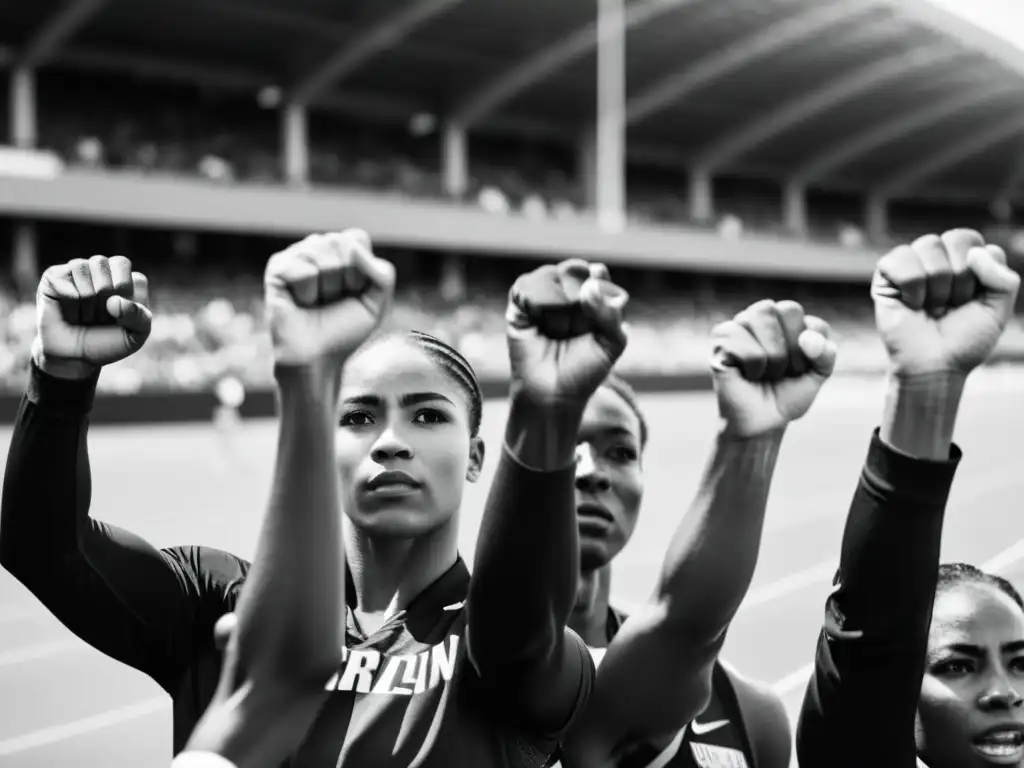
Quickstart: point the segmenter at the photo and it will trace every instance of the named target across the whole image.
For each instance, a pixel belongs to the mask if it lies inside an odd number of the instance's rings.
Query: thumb
[[[822,377],[829,377],[834,370],[836,363],[838,350],[836,344],[818,331],[806,329],[799,335],[797,342],[800,349],[806,358],[812,372]]]
[[[1007,317],[1013,310],[1020,284],[1020,276],[1006,265],[1005,256],[997,246],[973,247],[968,253],[967,260],[968,266],[974,274],[979,284],[984,290],[983,302],[999,312],[1000,316]]]
[[[349,238],[367,251],[372,251],[372,244],[370,236],[365,230],[357,228],[351,228],[344,230],[341,234],[346,237]]]
[[[588,278],[580,288],[580,303],[585,314],[596,327],[602,346],[609,341],[611,345],[611,351],[617,357],[625,347],[627,339],[624,324],[624,311],[629,298],[628,294],[625,290],[606,280]]]
[[[151,330],[152,322],[152,315],[149,309],[142,304],[114,294],[108,298],[106,304],[107,311],[114,319],[118,325],[133,335],[148,336]]]

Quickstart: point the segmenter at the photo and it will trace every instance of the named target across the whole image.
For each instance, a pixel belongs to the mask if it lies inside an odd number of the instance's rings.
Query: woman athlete
[[[584,405],[625,346],[620,304],[606,296],[605,271],[575,262],[536,270],[513,286],[509,310],[509,340],[514,382],[506,441],[484,519],[472,581],[453,546],[462,481],[477,471],[484,451],[475,433],[474,402],[438,358],[457,359],[434,340],[412,337],[374,342],[346,361],[337,449],[348,521],[345,538],[350,575],[345,661],[328,684],[331,694],[292,764],[540,765],[589,692],[592,664],[584,645],[563,627],[571,607],[578,569],[573,483],[575,437]],[[67,314],[50,312],[41,328],[32,383],[21,410],[8,464],[3,511],[3,562],[71,629],[99,649],[150,674],[175,697],[175,751],[180,750],[216,686],[219,670],[212,625],[233,607],[249,566],[234,556],[202,548],[154,549],[127,533],[88,518],[88,465],[85,456],[85,422],[98,367],[142,345],[146,330],[127,329],[120,348],[54,349],[53,338],[93,338],[71,327]],[[61,294],[45,279],[40,299],[77,306],[123,289],[124,282],[102,280],[115,264],[95,259],[65,266]],[[313,265],[352,245],[304,241],[277,262],[287,263],[299,254]],[[266,549],[298,568],[301,548],[293,544]],[[71,476],[65,484],[53,482],[55,469]]]
[[[643,493],[642,454],[647,442],[647,426],[629,386],[612,377],[591,399],[580,431],[577,470],[577,508],[580,521],[581,579],[570,624],[585,640],[599,662],[596,689],[579,721],[572,728],[562,755],[563,766],[596,766],[694,768],[706,765],[757,766],[761,768],[789,768],[790,728],[781,702],[765,687],[748,681],[717,660],[722,641],[748,588],[755,567],[771,479],[787,424],[805,414],[835,365],[836,349],[825,321],[806,315],[795,302],[761,301],[715,329],[715,355],[712,367],[721,425],[696,496],[669,545],[657,590],[649,605],[628,618],[609,604],[612,561],[633,533]]]
[[[1008,585],[964,566],[938,567],[944,509],[961,454],[951,439],[965,381],[972,370],[989,358],[1012,312],[1021,279],[1006,266],[1005,254],[971,230],[952,230],[940,236],[930,235],[892,251],[879,262],[872,288],[877,326],[891,361],[891,383],[880,430],[875,432],[846,523],[838,571],[819,638],[814,673],[807,690],[797,732],[797,755],[802,768],[851,768],[864,766],[954,768],[1023,764],[1024,726],[1020,681],[1024,666],[1024,610],[1017,595]]]

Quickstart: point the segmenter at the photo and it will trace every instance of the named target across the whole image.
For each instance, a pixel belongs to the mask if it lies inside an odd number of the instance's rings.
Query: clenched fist
[[[44,369],[56,367],[75,370],[76,375],[87,375],[102,366],[125,358],[143,346],[151,331],[152,316],[148,306],[148,283],[145,276],[131,270],[131,262],[123,256],[108,257],[97,255],[87,260],[78,259],[48,268],[42,276],[37,292],[37,335],[33,345],[33,356]]]
[[[888,352],[896,376],[904,377],[945,372],[965,375],[986,360],[995,347],[1012,313],[1020,283],[1020,277],[1007,266],[1005,253],[996,245],[987,245],[980,234],[971,230],[960,229],[918,238],[911,246],[899,246],[880,260],[872,284],[876,324]]]
[[[517,279],[510,291],[506,315],[512,381],[515,387],[535,402],[545,405],[584,403],[605,379],[625,348],[627,339],[623,323],[623,313],[628,297],[625,291],[611,283],[606,266],[570,259],[556,266],[545,265]]]
[[[831,374],[836,362],[837,350],[828,324],[819,318],[805,314],[801,305],[795,302],[763,300],[752,305],[732,319],[713,328],[714,350],[711,369],[720,414],[730,432],[741,437],[752,437],[774,431],[803,416],[810,408],[821,387]]]
[[[359,229],[336,233],[312,235],[272,256],[265,271],[266,309],[275,362],[284,366],[301,366],[326,358],[341,362],[355,351],[383,321],[390,307],[395,283],[395,271],[392,264],[373,255],[368,235]]]

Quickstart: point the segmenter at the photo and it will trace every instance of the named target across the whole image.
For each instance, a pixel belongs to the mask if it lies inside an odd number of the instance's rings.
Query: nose
[[[984,710],[1009,710],[1018,708],[1024,704],[1024,700],[1018,690],[1018,686],[1005,671],[995,674],[979,700],[979,707]]]
[[[396,459],[413,459],[413,450],[392,426],[388,426],[378,437],[371,449],[371,458],[378,463]]]
[[[598,462],[594,460],[593,449],[589,444],[583,444],[577,447],[576,458],[577,456],[575,483],[577,490],[592,493],[607,491],[610,487],[610,481]]]

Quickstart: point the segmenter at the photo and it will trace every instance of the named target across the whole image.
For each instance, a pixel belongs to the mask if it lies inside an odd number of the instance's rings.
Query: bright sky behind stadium
[[[1020,48],[1024,50],[1024,0],[930,0],[933,4],[940,6],[981,27],[1010,41]]]

